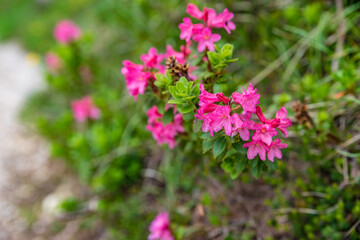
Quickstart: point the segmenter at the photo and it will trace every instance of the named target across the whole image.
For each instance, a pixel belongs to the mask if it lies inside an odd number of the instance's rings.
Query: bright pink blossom
[[[202,31],[194,35],[193,40],[200,43],[198,45],[198,50],[199,52],[203,52],[206,48],[210,51],[214,51],[214,42],[220,41],[221,37],[219,34],[214,34],[212,33],[210,28],[208,27],[206,27],[202,29]]]
[[[170,227],[170,223],[169,216],[167,212],[162,212],[155,217],[151,224],[149,228],[150,234],[148,237],[148,240],[174,240],[174,238],[172,235]]]
[[[278,127],[279,130],[283,133],[285,137],[288,137],[288,133],[286,128],[290,127],[292,124],[291,120],[287,118],[286,119],[287,114],[287,110],[283,107],[278,111],[276,113],[276,118],[280,119],[280,123]]]
[[[167,45],[166,49],[167,49],[166,53],[165,54],[166,59],[170,57],[175,57],[177,61],[181,64],[184,64],[185,62],[185,56],[184,52],[178,52],[174,50],[171,46],[172,45]]]
[[[183,18],[183,23],[178,24],[181,31],[180,38],[188,42],[190,41],[194,34],[196,34],[202,30],[203,26],[202,24],[193,24],[191,20],[192,19],[185,17],[187,18]]]
[[[187,5],[187,7],[186,12],[191,16],[198,19],[201,19],[205,16],[204,15],[203,11],[200,11],[198,7],[195,5],[190,3],[190,4]],[[206,8],[205,7],[204,12],[206,12]]]
[[[260,94],[258,94],[256,93],[257,89],[252,86],[252,84],[249,84],[249,86],[247,90],[246,91],[243,87],[243,93],[241,94],[237,92],[232,93],[232,97],[235,103],[239,104],[242,106],[245,113],[247,112],[254,113],[256,112],[256,105],[260,103],[259,102]]]
[[[79,39],[81,35],[81,31],[80,28],[71,21],[67,20],[63,20],[59,22],[58,22],[55,28],[54,32],[54,36],[55,38],[59,43],[66,44],[70,43],[75,40]]]
[[[229,100],[227,97],[225,97],[223,93],[219,93],[213,94],[206,91],[203,84],[200,84],[200,89],[201,93],[199,96],[199,105],[201,106],[205,104],[208,104],[218,102],[222,102],[226,104],[230,101]]]
[[[235,113],[232,116],[231,121],[234,125],[232,132],[232,136],[234,136],[237,134],[239,134],[242,140],[247,141],[249,140],[250,133],[249,130],[249,126],[248,122],[244,121],[241,118],[239,114]]]
[[[250,142],[243,144],[244,149],[245,148],[248,148],[247,155],[248,159],[254,159],[256,155],[259,155],[260,159],[264,161],[266,160],[266,154],[268,150],[268,148],[262,141],[254,140],[251,142]]]
[[[152,75],[148,72],[144,72],[144,68],[142,65],[138,65],[131,62],[131,61],[126,60],[122,62],[124,66],[121,70],[121,71],[124,76],[126,81],[126,85],[130,95],[134,96],[135,101],[137,101],[137,95],[140,94],[144,94],[146,86],[147,86],[147,81]]]
[[[75,120],[78,122],[83,122],[87,120],[88,119],[98,119],[100,116],[100,111],[93,103],[91,97],[87,96],[81,99],[72,101],[72,103],[71,104]]]
[[[214,111],[207,114],[205,118],[209,119],[210,125],[210,131],[212,136],[213,136],[213,132],[217,132],[224,128],[225,134],[229,136],[230,136],[232,131],[232,127],[230,114],[231,108],[227,105],[223,106],[220,106],[214,110]]]
[[[191,53],[191,49],[190,48],[191,42],[187,42],[185,45],[181,45],[180,48],[180,50],[183,54],[185,59],[188,55],[192,54]]]
[[[52,52],[48,52],[45,56],[45,62],[47,67],[51,72],[55,72],[60,69],[61,65],[61,61],[59,57],[54,53]]]
[[[178,133],[181,133],[185,131],[184,127],[182,126],[183,118],[181,113],[175,114],[176,112],[175,108],[174,110],[174,121],[167,124],[164,124],[162,121],[163,116],[158,110],[157,106],[154,106],[147,111],[148,120],[148,124],[146,127],[146,129],[153,133],[152,134],[153,138],[157,141],[158,145],[167,144],[168,144],[170,148],[175,148],[173,147],[177,145],[176,144],[175,138]]]
[[[275,157],[279,159],[283,158],[282,157],[282,154],[280,149],[287,148],[288,145],[284,143],[283,142],[282,144],[280,139],[276,139],[274,142],[273,141],[269,147],[267,154],[269,160],[273,162]]]
[[[235,24],[231,21],[233,19],[234,15],[234,14],[228,11],[228,9],[224,9],[223,13],[221,13],[214,18],[212,24],[213,27],[217,27],[217,28],[221,27],[224,28],[230,35],[230,32],[236,28]]]
[[[277,135],[277,131],[271,126],[267,124],[256,124],[257,129],[256,130],[252,138],[254,140],[260,140],[262,141],[269,146],[271,144],[273,135],[274,136]]]
[[[142,54],[140,58],[144,63],[145,66],[149,68],[159,68],[160,63],[164,57],[164,55],[162,54],[157,54],[157,49],[153,47],[151,48],[150,48],[147,54]]]
[[[210,119],[208,119],[202,110],[203,109],[198,109],[197,112],[198,113],[194,115],[194,117],[202,121],[203,121],[202,127],[202,131],[205,132],[209,132],[211,128],[210,125]],[[218,106],[218,105],[213,104],[213,105]],[[216,109],[216,108],[212,110],[212,111]]]

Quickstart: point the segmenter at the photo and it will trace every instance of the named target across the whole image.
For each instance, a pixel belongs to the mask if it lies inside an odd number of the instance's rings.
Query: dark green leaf
[[[247,164],[247,159],[236,159],[236,170],[239,174],[240,173],[246,168]]]
[[[249,161],[250,168],[253,168],[257,166],[258,164],[258,159],[260,158],[256,157],[254,159],[250,160]]]
[[[213,154],[215,158],[219,156],[222,152],[223,153],[226,147],[227,142],[225,137],[221,136],[223,137],[220,137],[215,141],[213,150]]]
[[[266,160],[265,163],[267,167],[271,170],[276,170],[278,166],[277,161],[278,160],[274,159],[274,162],[269,161],[271,160]]]
[[[204,154],[205,153],[211,149],[213,147],[214,143],[213,141],[209,141],[203,140],[202,145],[202,149]]]
[[[168,123],[172,122],[174,114],[173,116],[173,108],[171,108],[169,109],[164,113],[163,118],[163,122],[164,124],[168,124]]]
[[[251,174],[256,178],[258,179],[260,177],[261,173],[261,164],[259,164],[255,167],[250,169]]]

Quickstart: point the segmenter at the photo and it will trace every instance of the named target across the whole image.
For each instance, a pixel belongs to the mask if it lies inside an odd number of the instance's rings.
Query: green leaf
[[[187,86],[188,82],[186,78],[184,77],[180,77],[179,81],[177,82],[180,83],[181,83],[185,86]]]
[[[219,156],[222,152],[223,153],[226,147],[227,143],[226,138],[222,136],[223,137],[220,137],[215,141],[213,150],[213,154],[215,158]]]
[[[232,172],[234,167],[234,163],[232,158],[226,158],[221,164],[221,166],[225,172],[230,173]]]
[[[172,99],[167,102],[170,104],[182,104],[186,101],[182,100]]]
[[[255,168],[258,164],[258,159],[260,158],[256,157],[254,159],[250,160],[249,161],[250,168]]]
[[[221,93],[222,91],[222,85],[217,83],[215,83],[213,87],[214,94],[215,93]]]
[[[176,89],[177,91],[185,93],[186,92],[186,88],[184,84],[182,82],[178,81],[176,85]]]
[[[193,128],[194,132],[199,132],[202,128],[202,121],[201,121],[197,119],[195,119],[195,121],[193,125]]]
[[[265,163],[267,167],[271,170],[276,170],[278,167],[277,161],[278,160],[274,159],[274,162],[269,161],[271,160],[266,160]]]
[[[232,147],[237,151],[242,154],[243,154],[245,153],[246,155],[246,148],[243,148],[243,143],[241,142],[234,142],[236,143],[232,143]]]
[[[247,164],[247,159],[238,159],[236,162],[236,170],[239,174],[246,168]]]
[[[234,48],[232,44],[228,44],[228,43],[226,44],[221,48],[220,53],[223,58],[231,58],[233,53],[233,48]]]
[[[211,138],[210,132],[203,132],[200,134],[200,138],[206,140]]]
[[[163,102],[161,102],[157,104],[159,112],[162,114],[164,114],[165,110],[165,104],[166,106],[165,102],[161,101]]]
[[[255,167],[250,169],[251,174],[257,179],[259,178],[261,174],[261,168],[262,170],[261,165],[262,164],[259,164]]]
[[[177,107],[180,113],[186,113],[191,112],[194,108],[195,106],[193,104],[189,103],[184,103],[180,105],[177,106],[179,107]]]
[[[218,65],[221,61],[221,57],[220,54],[213,52],[208,52],[207,54],[210,62],[212,66]]]
[[[203,140],[202,145],[202,149],[203,153],[205,153],[211,149],[213,147],[214,143],[213,141],[209,141]]]
[[[187,85],[187,91],[186,91],[188,95],[191,93],[192,87],[194,83],[192,82],[188,82]]]
[[[179,100],[183,99],[183,97],[178,95],[177,90],[175,86],[170,86],[168,87],[169,91],[174,98]]]
[[[165,76],[162,74],[158,73],[156,74],[155,75],[156,81],[154,82],[155,86],[162,88],[166,88],[172,83],[172,79]]]
[[[171,108],[169,109],[164,113],[163,118],[163,122],[164,124],[168,124],[168,123],[172,122],[174,114],[173,116],[173,109]]]
[[[234,58],[236,59],[230,59],[225,61],[226,63],[230,63],[238,61],[238,58]]]
[[[186,97],[183,99],[188,101],[196,98],[196,96],[188,96],[190,97]]]
[[[191,91],[191,95],[198,97],[200,93],[200,87],[199,89],[200,84],[195,84],[192,89]]]

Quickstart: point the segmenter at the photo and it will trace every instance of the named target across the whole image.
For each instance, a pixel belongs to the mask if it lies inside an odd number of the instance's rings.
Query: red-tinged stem
[[[240,108],[242,106],[240,105],[236,107],[231,109],[233,111],[234,111]]]

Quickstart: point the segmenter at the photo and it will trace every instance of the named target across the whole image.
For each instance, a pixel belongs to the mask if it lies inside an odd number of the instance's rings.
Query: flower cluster
[[[185,131],[183,125],[182,127],[183,118],[181,113],[177,113],[175,106],[173,109],[174,118],[172,122],[165,124],[163,122],[163,116],[158,110],[157,106],[154,106],[147,111],[148,123],[146,129],[152,132],[153,138],[157,141],[158,145],[168,144],[170,148],[174,148],[176,145],[175,137],[178,133],[182,133]],[[167,105],[165,109],[168,110],[170,107]]]
[[[150,232],[150,235],[148,236],[148,240],[174,240],[174,238],[171,233],[169,216],[167,212],[162,212],[155,217],[151,224],[149,228]]]
[[[67,20],[61,20],[56,26],[54,32],[54,36],[55,38],[59,43],[66,44],[73,42],[75,40],[79,39],[81,36],[81,29],[71,21]]]
[[[134,97],[135,101],[137,101],[137,94],[144,94],[145,88],[149,85],[153,88],[157,88],[153,85],[155,80],[154,74],[159,73],[165,73],[165,67],[162,63],[162,60],[171,56],[175,56],[177,61],[180,63],[185,63],[186,57],[190,54],[190,50],[185,46],[181,46],[181,52],[176,51],[168,44],[166,54],[158,54],[157,49],[153,47],[149,49],[148,53],[141,55],[140,59],[141,59],[144,65],[136,64],[128,60],[123,61],[123,67],[121,71],[125,78],[126,82],[126,86],[128,90],[130,95]]]
[[[267,156],[270,161],[274,161],[274,157],[280,159],[282,156],[280,149],[286,148],[287,144],[281,143],[280,138],[273,141],[273,137],[277,135],[276,129],[280,130],[286,138],[288,134],[286,129],[291,125],[291,121],[286,117],[287,113],[286,109],[282,107],[276,114],[276,118],[272,119],[266,119],[262,112],[261,108],[258,106],[260,97],[255,88],[250,84],[246,91],[243,87],[243,93],[234,92],[230,98],[226,97],[223,93],[218,93],[214,94],[207,92],[201,83],[200,88],[201,93],[199,96],[199,108],[195,117],[203,122],[202,129],[205,132],[210,132],[213,137],[213,132],[218,132],[223,129],[226,135],[231,136],[235,136],[238,134],[243,141],[249,141],[251,135],[250,130],[254,131],[251,138],[251,142],[244,143],[243,147],[248,148],[247,155],[249,159],[253,159],[258,154],[261,160],[265,161]],[[260,122],[255,122],[251,120],[252,114],[256,114]]]
[[[83,122],[87,120],[88,119],[93,119],[91,120],[98,119],[100,116],[100,111],[94,104],[91,97],[87,96],[86,96],[81,99],[72,101],[72,103],[71,104],[75,120],[78,122]]]
[[[229,33],[236,28],[234,23],[232,21],[234,14],[230,12],[226,9],[221,13],[217,14],[214,9],[205,7],[201,12],[198,7],[193,4],[188,4],[187,9],[187,13],[192,17],[203,21],[202,23],[194,24],[192,23],[191,19],[187,17],[183,18],[183,23],[179,24],[179,27],[181,31],[180,38],[185,40],[190,43],[191,39],[198,43],[198,52],[203,52],[206,48],[210,51],[214,51],[214,43],[221,39],[221,35],[212,32],[212,28],[223,28]]]

